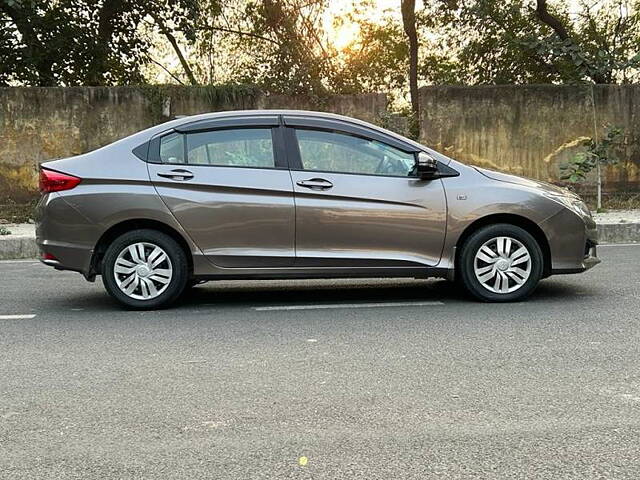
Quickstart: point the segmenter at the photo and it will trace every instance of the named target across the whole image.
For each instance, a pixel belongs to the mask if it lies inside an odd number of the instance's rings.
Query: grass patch
[[[35,206],[38,202],[35,199],[30,202],[24,203],[15,203],[9,200],[9,203],[0,204],[0,219],[6,220],[10,223],[26,223],[33,218]]]
[[[626,192],[612,193],[607,193],[603,192],[602,203],[602,211],[619,210],[627,210],[640,209],[640,192],[636,192],[630,193]],[[597,199],[596,195],[582,195],[583,198],[592,211],[596,211]]]

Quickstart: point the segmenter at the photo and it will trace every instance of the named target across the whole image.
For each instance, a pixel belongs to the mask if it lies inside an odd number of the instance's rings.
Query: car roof
[[[350,117],[333,113],[316,111],[302,110],[276,109],[260,109],[256,110],[238,110],[206,113],[188,116],[182,116],[143,131],[151,136],[155,136],[159,133],[196,122],[207,120],[226,118],[241,117],[273,116],[278,115],[328,119],[368,128],[382,133],[397,139],[405,143],[409,143],[419,150],[429,150],[422,145],[408,138],[391,131],[365,121]]]

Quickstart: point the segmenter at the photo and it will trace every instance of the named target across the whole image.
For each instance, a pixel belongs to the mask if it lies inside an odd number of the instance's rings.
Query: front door
[[[276,154],[274,139],[278,131],[277,125],[269,126],[215,129],[199,131],[172,132],[158,141],[157,163],[149,163],[150,177],[161,197],[178,221],[213,264],[220,267],[277,267],[294,265],[294,206],[292,182],[289,171]]]
[[[446,204],[442,180],[422,180],[413,175],[415,153],[402,150],[380,141],[341,131],[298,126],[287,128],[287,139],[292,160],[292,175],[296,206],[296,266],[352,267],[401,267],[434,266],[440,261],[446,230]]]

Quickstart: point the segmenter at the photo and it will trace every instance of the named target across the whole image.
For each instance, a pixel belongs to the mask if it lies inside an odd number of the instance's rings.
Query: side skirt
[[[311,268],[297,269],[291,268],[275,270],[271,269],[264,271],[255,270],[251,272],[238,274],[232,273],[205,275],[196,275],[195,278],[199,280],[266,280],[289,279],[320,279],[343,278],[451,278],[451,271],[445,268],[429,267],[419,268],[336,268],[332,269],[320,268]]]

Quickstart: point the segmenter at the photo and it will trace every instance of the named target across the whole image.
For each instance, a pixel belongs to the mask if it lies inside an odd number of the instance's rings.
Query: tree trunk
[[[418,39],[416,26],[415,9],[415,0],[401,0],[401,10],[404,30],[407,36],[409,45],[409,84],[412,115],[411,133],[414,138],[418,138],[420,131],[420,111],[418,85]]]
[[[105,85],[105,75],[108,70],[108,66],[111,43],[115,28],[115,26],[123,12],[127,8],[123,0],[106,0],[100,10],[97,35],[94,40],[94,45],[93,54],[89,62],[84,83],[90,86],[100,86]]]
[[[17,2],[12,2],[0,1],[0,10],[9,17],[22,37],[22,42],[26,47],[26,58],[32,63],[37,74],[37,85],[43,87],[55,86],[55,79],[53,71],[53,57],[48,54],[46,47],[39,39],[31,20],[36,14],[32,5],[23,6]]]

